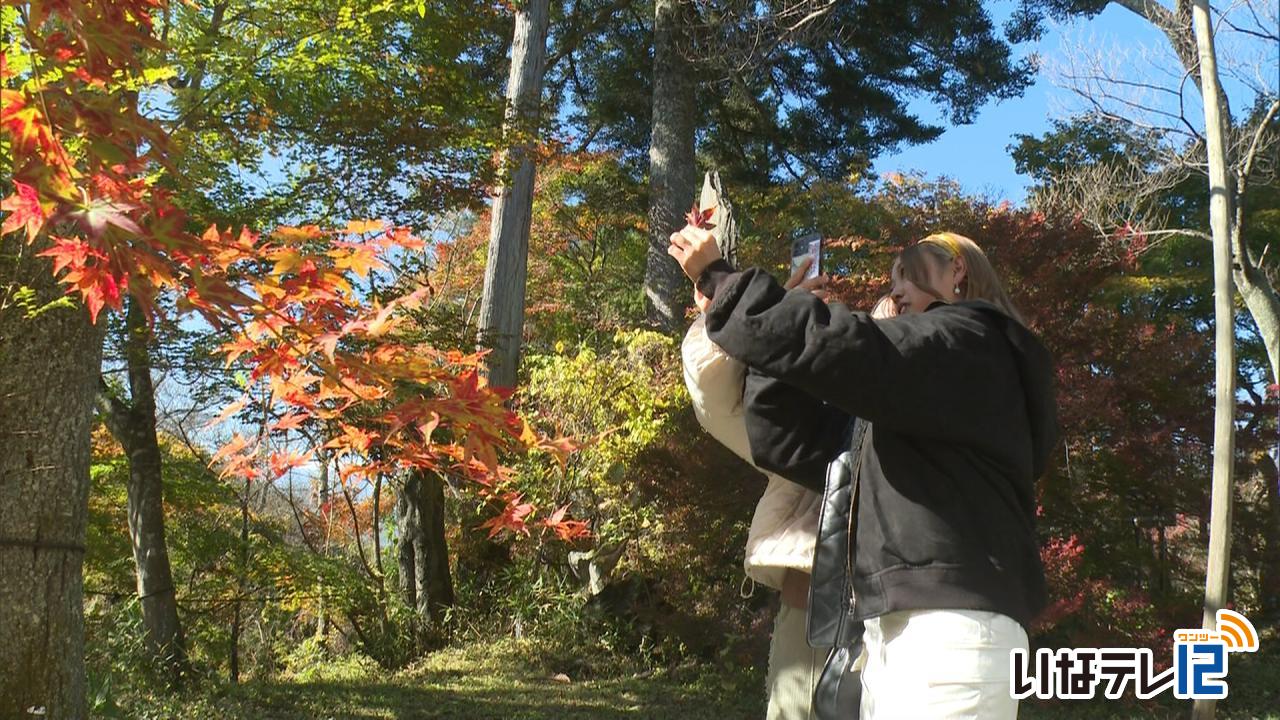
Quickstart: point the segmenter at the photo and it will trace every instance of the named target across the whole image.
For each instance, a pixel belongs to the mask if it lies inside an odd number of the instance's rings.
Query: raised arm
[[[700,315],[689,328],[681,345],[682,367],[685,382],[695,414],[701,426],[718,441],[747,462],[753,462],[744,421],[743,384],[746,369],[744,364],[728,355],[708,338],[705,327],[705,315]]]
[[[994,345],[978,311],[954,306],[940,306],[925,313],[875,321],[866,313],[853,311],[838,303],[827,304],[810,293],[784,290],[767,272],[755,267],[738,273],[723,260],[716,260],[699,276],[698,289],[711,300],[706,321],[708,336],[728,354],[765,374],[844,411],[885,427],[948,440],[971,441],[978,437],[980,419],[990,412],[1003,411],[1003,400],[990,390],[1004,384],[999,376],[1015,371],[1007,349]]]
[[[756,466],[820,493],[824,488],[827,464],[838,455],[847,440],[851,416],[840,409],[822,402],[802,391],[749,367],[746,374],[744,396],[745,424],[753,462]]]

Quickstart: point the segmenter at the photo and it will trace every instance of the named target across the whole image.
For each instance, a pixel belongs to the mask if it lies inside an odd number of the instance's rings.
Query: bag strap
[[[851,619],[855,612],[856,600],[853,595],[853,581],[856,551],[856,530],[855,525],[858,512],[860,495],[860,479],[866,435],[870,429],[870,423],[858,417],[854,426],[851,448],[851,476],[850,505],[847,534],[849,549],[845,560],[846,566],[844,588],[841,598],[841,611],[838,620],[836,636],[836,647],[854,648],[860,652],[863,627],[863,623]]]

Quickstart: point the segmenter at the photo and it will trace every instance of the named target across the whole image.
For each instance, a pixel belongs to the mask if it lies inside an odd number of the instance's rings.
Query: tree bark
[[[454,604],[455,599],[448,559],[448,552],[444,521],[444,481],[437,473],[423,472],[417,489],[420,532],[415,540],[417,600],[420,614],[438,628],[442,626],[446,613]]]
[[[150,333],[146,319],[136,303],[130,302],[126,317],[124,346],[131,398],[126,402],[114,396],[103,382],[99,396],[100,415],[129,458],[128,507],[129,532],[134,555],[136,582],[148,647],[174,682],[180,680],[189,670],[183,633],[178,614],[171,568],[165,537],[163,497],[162,458],[156,432],[156,418],[149,345]]]
[[[246,478],[244,482],[243,495],[241,499],[241,520],[236,591],[236,596],[233,602],[233,614],[229,642],[229,682],[234,685],[238,684],[240,675],[240,666],[239,643],[242,626],[242,614],[248,574],[250,517],[249,506],[252,488],[250,479]]]
[[[689,11],[688,3],[681,0],[655,0],[652,118],[650,156],[649,239],[644,286],[647,319],[670,333],[683,327],[685,311],[692,299],[690,284],[673,258],[667,252],[670,234],[684,225],[682,217],[695,197],[696,161],[694,154],[695,115],[693,71],[680,48],[686,44]]]
[[[399,534],[397,541],[398,565],[398,585],[401,598],[408,607],[417,608],[416,564],[415,539],[420,533],[416,503],[410,500],[410,493],[415,492],[418,483],[416,474],[407,476],[397,498],[397,522]]]
[[[0,623],[4,639],[0,646],[0,717],[28,717],[30,708],[48,718],[81,718],[86,716],[82,567],[86,530],[90,458],[90,432],[105,323],[93,325],[84,306],[54,307],[34,316],[14,298],[18,289],[31,289],[37,307],[57,300],[65,294],[53,277],[48,259],[34,257],[49,245],[43,237],[29,247],[17,233],[0,238],[0,444],[0,605]]]
[[[445,536],[443,479],[437,474],[429,471],[414,471],[405,480],[398,506],[402,514],[400,543],[401,593],[407,603],[416,608],[422,623],[440,626],[447,610],[453,606],[455,600],[448,558],[447,540]]]
[[[523,332],[528,246],[535,175],[533,156],[540,111],[549,19],[549,0],[526,0],[516,12],[511,63],[508,81],[504,136],[509,145],[503,161],[504,178],[494,202],[480,316],[481,344],[493,348],[486,362],[487,379],[495,387],[513,387],[516,382]]]
[[[1210,98],[1219,98],[1219,85],[1211,20],[1207,0],[1194,0],[1192,15],[1199,60],[1209,167],[1210,201],[1210,220],[1214,249],[1215,327],[1215,420],[1211,507],[1203,624],[1206,629],[1216,628],[1216,611],[1225,607],[1228,600],[1232,514],[1232,482],[1234,463],[1235,368],[1232,265],[1232,190],[1227,169],[1225,107]],[[1191,716],[1196,720],[1209,720],[1214,717],[1216,700],[1195,700]]]

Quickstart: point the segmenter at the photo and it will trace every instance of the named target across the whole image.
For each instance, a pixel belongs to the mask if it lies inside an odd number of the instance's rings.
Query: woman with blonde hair
[[[747,398],[745,420],[755,465],[817,491],[822,488],[828,465],[847,448],[848,434],[836,430],[855,416],[868,423],[859,457],[850,459],[852,516],[857,519],[850,544],[854,617],[865,624],[861,720],[884,718],[1015,718],[1018,704],[1009,693],[1010,651],[1028,646],[1026,629],[1046,600],[1035,529],[1035,482],[1043,473],[1057,436],[1052,362],[1042,344],[1023,324],[985,255],[969,238],[949,233],[934,234],[903,251],[893,265],[891,295],[900,315],[883,320],[783,288],[758,267],[738,272],[724,261],[706,232],[691,226],[672,235],[670,251],[709,302],[705,320],[708,337],[728,354],[771,381]]]

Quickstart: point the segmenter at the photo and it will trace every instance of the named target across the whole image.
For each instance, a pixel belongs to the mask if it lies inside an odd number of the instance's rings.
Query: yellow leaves
[[[369,449],[378,435],[348,424],[344,423],[340,425],[342,433],[324,445],[325,448],[346,450],[363,453]]]
[[[393,302],[384,307],[379,310],[373,319],[368,322],[364,329],[367,337],[379,337],[386,334],[395,328],[398,323],[393,320],[393,314],[397,307],[397,304]]]
[[[272,275],[279,277],[297,270],[303,264],[303,257],[297,250],[290,248],[284,248],[274,253],[275,264],[271,272]]]
[[[385,223],[380,220],[354,220],[349,222],[343,232],[346,234],[361,234],[373,232],[382,232],[385,228]]]
[[[333,258],[335,267],[340,270],[348,270],[363,278],[368,276],[370,270],[385,268],[385,264],[378,259],[375,248],[365,245],[351,245],[340,249],[331,251],[327,254]]]
[[[284,226],[278,227],[272,234],[272,238],[283,243],[292,244],[296,244],[321,238],[325,233],[321,228],[315,225],[305,225],[300,227]]]

